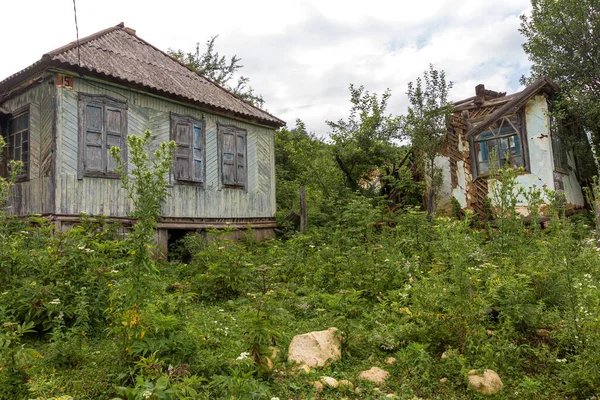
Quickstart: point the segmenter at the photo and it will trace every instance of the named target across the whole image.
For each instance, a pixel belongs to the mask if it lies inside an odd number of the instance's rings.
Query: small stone
[[[354,386],[351,381],[345,380],[339,380],[338,383],[340,389],[346,389],[351,390],[355,387]]]
[[[375,392],[380,392],[380,389],[376,387],[376,388],[371,389]]]
[[[398,360],[394,357],[388,357],[386,360],[386,364],[391,365],[395,364],[397,361]]]
[[[320,383],[321,382],[326,385],[333,388],[337,388],[339,386],[339,382],[334,378],[325,376],[320,379]]]
[[[354,390],[355,395],[356,394],[359,394],[363,391],[358,387],[357,386]]]
[[[395,398],[397,397],[394,393],[390,393],[385,396],[388,398]]]
[[[324,387],[322,383],[318,381],[314,381],[316,382],[313,382],[313,386],[314,386],[317,392],[318,393],[322,392]]]
[[[264,357],[261,361],[262,365],[268,370],[270,371],[273,370],[274,366],[273,362],[272,361],[269,357]]]
[[[546,329],[537,329],[536,331],[536,335],[540,337],[546,337],[550,335],[550,331]]]
[[[387,378],[389,376],[389,372],[377,367],[372,367],[371,369],[361,372],[359,376],[360,380],[365,380],[380,384],[384,382]]]
[[[498,393],[502,388],[503,384],[499,376],[495,371],[489,369],[485,369],[483,375],[479,375],[476,370],[472,370],[468,372],[469,387],[473,390],[481,394],[485,395],[489,395]]]
[[[269,346],[268,348],[271,354],[268,357],[274,360],[276,359],[279,353],[279,351],[276,347],[272,346]]]
[[[446,384],[448,382],[448,378],[444,377],[439,380],[440,384]]]
[[[448,357],[447,351],[444,351],[441,356],[441,359],[447,359]]]
[[[308,366],[304,364],[297,367],[298,372],[299,371],[301,371],[307,374],[309,374],[311,372],[311,368]]]
[[[494,336],[495,333],[494,330],[486,330],[486,334],[489,336]]]

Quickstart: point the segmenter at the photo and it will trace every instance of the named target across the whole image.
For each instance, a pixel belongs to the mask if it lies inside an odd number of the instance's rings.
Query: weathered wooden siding
[[[35,85],[24,92],[0,104],[4,108],[12,112],[29,105],[30,119],[29,133],[30,137],[30,161],[29,180],[15,184],[7,205],[9,212],[17,215],[40,214],[54,213],[54,203],[52,174],[53,170],[53,154],[52,150],[54,103],[55,88],[46,81]]]
[[[206,120],[206,178],[203,186],[185,185],[176,184],[171,176],[170,196],[163,207],[163,216],[180,218],[269,218],[275,215],[275,178],[274,133],[271,129],[216,115],[145,94],[75,78],[74,90],[59,89],[59,147],[56,201],[58,214],[79,214],[83,212],[93,215],[126,216],[131,209],[118,179],[90,178],[77,179],[77,108],[78,92],[90,94],[102,94],[128,101],[128,128],[130,134],[140,134],[147,129],[153,131],[152,142],[154,147],[170,139],[170,112]],[[225,188],[219,186],[217,132],[217,123],[236,126],[248,130],[248,190]]]

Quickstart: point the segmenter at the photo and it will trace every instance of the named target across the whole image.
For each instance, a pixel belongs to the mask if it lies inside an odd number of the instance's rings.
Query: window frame
[[[206,178],[206,122],[204,118],[200,120],[194,117],[187,115],[183,115],[171,112],[170,115],[170,140],[175,141],[176,147],[171,166],[171,174],[174,181],[178,184],[204,186]],[[180,146],[176,139],[176,131],[175,131],[178,121],[186,121],[192,125],[189,135],[189,152],[188,156],[190,164],[189,169],[190,174],[193,175],[194,167],[194,128],[198,126],[201,130],[201,141],[202,161],[201,176],[198,180],[191,176],[186,179],[177,178],[175,170],[177,155],[177,150]]]
[[[24,182],[30,180],[31,164],[31,118],[30,105],[26,105],[14,111],[2,119],[2,124],[0,127],[1,133],[6,143],[2,153],[2,163],[1,176],[8,177],[9,173],[9,166],[11,159],[9,158],[10,146],[9,129],[10,131],[10,122],[15,119],[27,114],[27,131],[28,137],[27,144],[28,142],[27,159],[27,170],[18,174],[15,178],[15,182]],[[21,156],[22,154],[22,145],[23,141],[21,139]],[[20,130],[21,134],[25,130]],[[23,161],[22,158],[17,161]]]
[[[106,112],[107,108],[119,109],[121,113],[121,119],[120,124],[121,128],[120,137],[121,159],[124,164],[125,172],[127,172],[128,154],[127,146],[128,124],[128,105],[127,101],[114,98],[109,96],[103,95],[80,93],[78,101],[78,179],[80,180],[86,177],[96,177],[112,179],[120,179],[120,175],[116,172],[107,170],[110,150],[107,144],[107,123]],[[86,153],[86,133],[87,129],[86,120],[86,107],[91,104],[102,106],[102,119],[101,140],[100,146],[103,150],[102,155],[103,171],[87,170],[85,157]]]
[[[513,136],[519,136],[521,148],[521,155],[523,162],[522,168],[523,167],[525,171],[530,171],[529,153],[528,148],[526,123],[525,116],[522,109],[512,113],[503,115],[495,121],[493,123],[500,121],[505,118],[509,119],[513,116],[517,118],[518,129],[516,134],[496,136],[496,141],[500,138],[507,138]],[[477,140],[477,137],[489,130],[487,127],[484,131],[476,135],[472,135],[469,139],[470,151],[471,169],[473,180],[480,178],[487,178],[490,176],[489,172],[485,173],[481,173],[479,170],[479,165],[477,147],[477,143],[492,140],[491,138],[487,140]],[[484,117],[468,121],[474,127],[486,117]],[[500,161],[501,157],[499,154],[498,156]]]
[[[568,151],[567,146],[561,136],[565,129],[563,121],[551,115],[550,118],[550,134],[552,150],[553,166],[555,172],[565,175],[569,175]],[[564,161],[564,165],[557,165],[557,159],[562,157]],[[562,150],[562,155],[557,153]]]
[[[237,126],[229,124],[225,124],[217,122],[218,161],[219,184],[221,188],[226,188],[246,190],[247,192],[248,186],[248,133],[247,129],[237,127]],[[235,137],[234,144],[235,142],[234,158],[235,184],[227,183],[224,182],[223,153],[223,133],[227,130],[233,130]],[[238,139],[238,135],[244,136],[244,147],[243,151],[244,163],[244,170],[243,183],[240,183],[240,180],[238,176],[239,168],[239,160]]]

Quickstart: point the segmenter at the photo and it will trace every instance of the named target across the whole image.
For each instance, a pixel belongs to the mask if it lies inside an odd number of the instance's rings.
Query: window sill
[[[559,169],[555,168],[554,171],[556,173],[562,174],[563,175],[567,175],[567,176],[569,175],[569,171],[567,170]]]
[[[174,186],[179,185],[185,186],[189,186],[204,187],[204,183],[202,182],[193,181],[181,180],[175,180],[173,185],[170,186]]]
[[[85,178],[95,178],[116,179],[120,179],[121,177],[119,174],[115,173],[109,173],[91,172],[87,172],[83,174],[84,179]]]
[[[228,185],[222,184],[221,188],[226,189],[247,190],[245,185]]]

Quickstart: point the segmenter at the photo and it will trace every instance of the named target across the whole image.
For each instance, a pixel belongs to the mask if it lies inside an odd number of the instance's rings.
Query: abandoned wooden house
[[[486,202],[490,197],[488,184],[491,168],[504,166],[523,167],[524,171],[518,178],[518,184],[525,189],[544,188],[564,193],[567,209],[584,208],[585,199],[582,187],[589,182],[595,171],[588,139],[583,129],[568,120],[558,120],[549,113],[550,99],[560,89],[550,80],[543,76],[520,92],[509,95],[485,89],[484,85],[477,85],[475,96],[454,103],[455,111],[452,118],[445,149],[436,159],[436,164],[441,168],[443,176],[439,205],[448,211],[452,208],[450,199],[454,198],[461,208],[485,213]],[[518,206],[520,212],[526,213],[527,201],[521,196]]]
[[[115,171],[116,163],[109,153],[110,146],[121,146],[123,158],[127,157],[126,134],[140,135],[146,130],[153,131],[153,145],[174,139],[177,145],[170,177],[169,197],[163,206],[158,234],[159,244],[164,250],[169,236],[176,237],[184,232],[231,226],[241,228],[251,226],[259,238],[272,234],[275,226],[275,181],[274,130],[284,125],[283,121],[247,103],[210,80],[196,73],[137,36],[135,31],[121,23],[43,55],[40,60],[0,82],[0,129],[7,143],[2,159],[2,174],[6,176],[8,161],[22,161],[23,167],[7,205],[10,213],[21,216],[36,214],[51,217],[62,228],[77,222],[81,214],[102,215],[127,223],[131,207]]]

